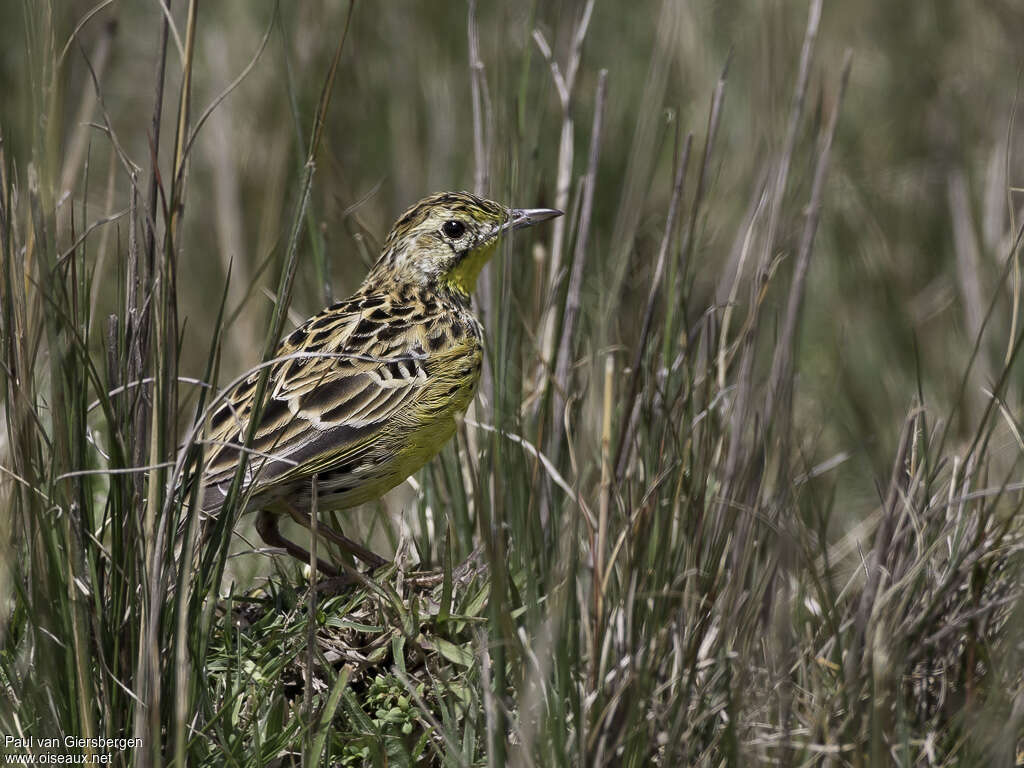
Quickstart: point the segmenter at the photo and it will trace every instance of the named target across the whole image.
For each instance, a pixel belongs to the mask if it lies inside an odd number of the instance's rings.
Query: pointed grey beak
[[[517,229],[535,225],[544,221],[564,215],[562,211],[555,209],[537,208],[539,209],[510,209],[508,220],[500,227],[500,231]]]

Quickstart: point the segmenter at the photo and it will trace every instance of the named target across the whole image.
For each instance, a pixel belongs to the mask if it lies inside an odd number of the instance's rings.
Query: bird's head
[[[466,192],[446,192],[427,197],[409,208],[397,221],[386,239],[381,257],[370,276],[378,278],[388,276],[418,285],[442,288],[467,296],[474,290],[480,271],[493,254],[500,237],[507,232],[562,215],[561,211],[550,209],[511,209]]]

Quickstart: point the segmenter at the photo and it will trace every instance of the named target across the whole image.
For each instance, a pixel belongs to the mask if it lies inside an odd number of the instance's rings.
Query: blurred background
[[[467,189],[516,207],[565,206],[559,225],[517,234],[483,275],[477,303],[488,334],[488,368],[472,417],[496,430],[469,426],[390,506],[410,523],[420,557],[436,566],[452,532],[457,561],[483,540],[495,574],[485,634],[454,637],[472,651],[511,649],[508,690],[465,665],[474,705],[507,694],[521,744],[594,757],[634,741],[634,765],[700,753],[714,766],[729,714],[742,710],[744,749],[782,762],[799,719],[801,748],[871,743],[878,766],[904,734],[941,734],[951,755],[976,735],[980,765],[990,744],[1024,752],[1006,717],[1024,718],[1019,609],[1020,501],[1021,437],[1022,277],[1014,240],[1022,221],[1022,131],[1018,128],[1024,11],[1022,0],[823,3],[790,155],[786,146],[811,2],[698,0],[389,3],[226,1],[200,4],[194,36],[191,146],[176,251],[181,376],[202,378],[225,284],[228,296],[219,385],[259,362],[293,223],[301,224],[298,269],[286,328],[357,289],[393,221],[413,202],[438,190]],[[152,125],[163,18],[162,4],[74,1],[58,4],[0,3],[0,130],[17,243],[33,242],[27,195],[36,174],[55,201],[55,241],[90,272],[89,312],[78,312],[92,359],[103,369],[105,318],[126,305],[132,176],[145,185],[156,145],[162,186],[169,189],[188,4],[173,0],[162,125]],[[98,435],[133,432],[124,410],[105,427],[98,409],[72,455],[51,460],[48,403],[44,395],[27,403],[23,444],[0,434],[0,448],[90,510],[96,573],[118,560],[100,551],[105,528],[139,511],[142,485],[107,479]],[[38,560],[57,563],[83,541],[52,525],[52,508],[7,479],[0,491],[19,500],[26,529],[59,532]],[[770,423],[772,367],[787,356],[786,306],[803,293],[802,320],[795,338],[792,409]],[[805,286],[790,283],[812,206],[812,180],[836,108],[839,114]],[[296,217],[313,122],[332,58],[347,27],[305,219]],[[33,607],[73,592],[48,565],[53,583],[14,607],[6,644],[29,659]],[[601,72],[608,72],[589,228],[581,224]],[[189,690],[214,722],[227,707],[205,699],[207,669],[174,679],[165,664],[163,690]],[[50,348],[71,323],[34,345],[30,364],[45,394]],[[547,376],[575,298],[581,303],[561,375]],[[488,719],[476,743],[447,723],[473,762],[504,728]],[[74,612],[60,604],[38,647],[67,636]],[[148,551],[120,593],[128,612],[155,556]],[[690,149],[678,217],[668,226],[674,170]],[[188,425],[197,389],[183,382],[176,435]],[[103,637],[129,676],[135,668],[114,627]],[[108,707],[111,733],[136,717],[128,700]],[[504,439],[510,435],[548,452],[548,465]],[[13,557],[0,578],[32,584]],[[592,509],[608,514],[608,542],[595,533]],[[185,647],[166,620],[159,648]],[[374,528],[375,545],[391,553],[397,537]],[[93,605],[97,625],[115,614],[102,596]],[[648,306],[653,312],[642,352],[634,356]],[[66,482],[83,466],[99,468],[87,481]],[[638,674],[616,676],[619,660],[637,663]],[[54,721],[76,717],[71,695]],[[840,86],[847,53],[853,63],[845,93]],[[784,166],[789,179],[776,196],[775,173]],[[34,251],[10,248],[9,266]],[[569,271],[587,257],[575,289]],[[173,436],[159,449],[173,461]]]
[[[848,450],[853,462],[843,473],[878,472],[874,459],[891,451],[903,413],[920,388],[927,404],[951,404],[1009,246],[1020,198],[1021,131],[1014,130],[1024,19],[1019,1],[893,3],[881,1],[825,5],[799,142],[810,149],[834,101],[844,50],[853,50],[852,74],[838,129],[806,302],[796,414],[818,436],[809,450],[820,457]],[[584,294],[583,328],[591,350],[628,340],[639,324],[670,192],[674,130],[704,134],[713,88],[728,64],[724,106],[691,264],[693,288],[680,304],[693,319],[720,298],[763,181],[764,158],[782,143],[807,15],[805,2],[636,2],[595,4],[572,96],[574,187],[585,166],[597,72],[608,69],[608,93]],[[184,325],[183,375],[198,375],[206,356],[210,318],[231,264],[231,307],[236,308],[221,369],[230,376],[253,364],[272,304],[263,291],[271,288],[297,185],[310,118],[349,7],[343,2],[285,4],[239,1],[206,4],[200,9],[193,114],[198,114],[242,72],[268,38],[251,71],[210,116],[191,157],[178,293]],[[439,189],[474,189],[475,160],[466,3],[355,4],[313,189],[314,244],[306,242],[291,310],[298,319],[355,290],[393,219],[415,200]],[[536,27],[564,69],[582,2],[480,3],[477,13],[480,58],[486,83],[486,194],[513,205],[552,205],[563,114],[549,68],[532,32]],[[63,153],[88,154],[87,217],[92,220],[127,207],[127,184],[107,182],[122,170],[98,126],[105,111],[127,157],[146,168],[161,14],[157,3],[114,4],[99,10],[67,45],[59,101],[66,129],[54,138]],[[29,76],[23,8],[9,2],[0,9],[0,84],[4,141],[9,157],[29,157],[31,102],[42,94]],[[507,288],[524,318],[535,317],[536,286],[548,265],[524,243],[501,269],[517,277]],[[1005,351],[1012,310],[1009,291],[999,301],[971,390],[978,392]],[[99,311],[119,294],[123,256],[97,254],[103,269],[95,283]],[[814,152],[797,152],[789,192],[797,204],[808,197]],[[60,8],[58,50],[94,3],[74,1]],[[782,220],[780,260],[784,270],[799,235],[801,220]],[[88,58],[101,84],[102,106],[95,106]],[[613,317],[600,315],[612,296],[623,301]],[[165,110],[164,135],[173,136],[173,110]],[[168,63],[171,77],[181,68],[177,54]],[[313,244],[324,255],[322,267],[309,253]]]

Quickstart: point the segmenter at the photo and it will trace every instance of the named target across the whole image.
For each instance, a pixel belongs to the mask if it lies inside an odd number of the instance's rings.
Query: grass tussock
[[[0,112],[0,511],[0,737],[140,738],[141,747],[110,752],[114,765],[791,765],[1024,765],[1024,441],[1021,437],[1019,142],[1013,119],[1013,26],[999,2],[980,11],[825,8],[815,0],[806,7],[711,9],[648,1],[625,21],[594,1],[435,9],[261,5],[65,8],[43,2],[0,11],[0,82],[12,95]],[[193,515],[206,418],[233,377],[267,360],[290,323],[354,289],[397,211],[430,191],[463,187],[520,206],[550,205],[567,211],[549,230],[506,241],[482,281],[477,306],[489,336],[482,393],[444,453],[389,499],[334,521],[398,558],[372,580],[324,583],[253,545],[237,482],[221,515],[204,529]],[[961,66],[956,87],[936,86],[915,61],[937,45]],[[48,752],[38,743],[4,743],[8,754]],[[910,42],[885,35],[894,20],[917,33]]]

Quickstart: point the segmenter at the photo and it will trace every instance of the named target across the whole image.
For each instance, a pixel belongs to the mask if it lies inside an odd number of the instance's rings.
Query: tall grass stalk
[[[621,52],[638,31],[590,0],[504,8],[481,4],[424,11],[385,6],[219,8],[163,0],[148,11],[104,3],[68,20],[50,3],[24,3],[20,118],[0,111],[0,386],[5,429],[0,437],[0,637],[0,737],[139,737],[142,747],[110,752],[113,765],[439,765],[1013,765],[1024,752],[1024,548],[1017,267],[1023,229],[986,208],[984,238],[975,240],[972,156],[943,161],[940,206],[951,224],[948,270],[928,277],[964,300],[950,367],[935,364],[939,342],[919,323],[911,360],[872,370],[869,396],[855,367],[882,355],[901,331],[896,312],[884,335],[864,320],[851,350],[822,350],[815,341],[878,297],[829,292],[829,282],[880,266],[859,252],[900,235],[875,226],[856,172],[865,96],[860,50],[838,54],[829,20],[845,13],[817,1],[764,32],[776,68],[752,78],[749,51],[690,57],[697,9],[668,1],[643,5],[644,50]],[[207,418],[242,368],[259,372],[259,400],[287,321],[358,278],[411,179],[476,190],[517,206],[558,205],[568,212],[548,234],[507,239],[483,279],[488,369],[477,404],[439,458],[385,502],[338,517],[397,559],[368,578],[321,581],[316,560],[340,555],[323,540],[313,544],[308,571],[248,544],[243,458],[222,513],[207,522],[197,515]],[[266,189],[205,205],[211,185],[203,144],[209,118],[237,99],[232,140],[215,143],[239,185],[255,166]],[[423,39],[400,41],[424,67],[420,91],[374,80],[391,54],[379,30],[423,29]],[[209,260],[211,218],[222,214],[251,226],[274,247]],[[125,33],[156,47],[149,84],[125,86]],[[243,63],[235,80],[210,84],[204,45],[219,40]],[[424,117],[424,126],[376,124],[357,137],[341,129],[380,115]],[[259,349],[238,349],[236,319],[267,328]],[[763,100],[752,79],[773,99],[749,145],[743,122]],[[272,89],[277,120],[261,125],[256,83]],[[379,167],[391,141],[395,157],[422,157],[423,168]],[[217,269],[245,258],[250,284],[233,284]],[[130,120],[124,94],[133,93],[151,118]],[[4,743],[6,752],[43,754],[45,746]],[[699,98],[679,84],[700,71]],[[1013,164],[1007,156],[1003,181],[1011,204]],[[854,237],[844,227],[853,210],[862,226]]]

